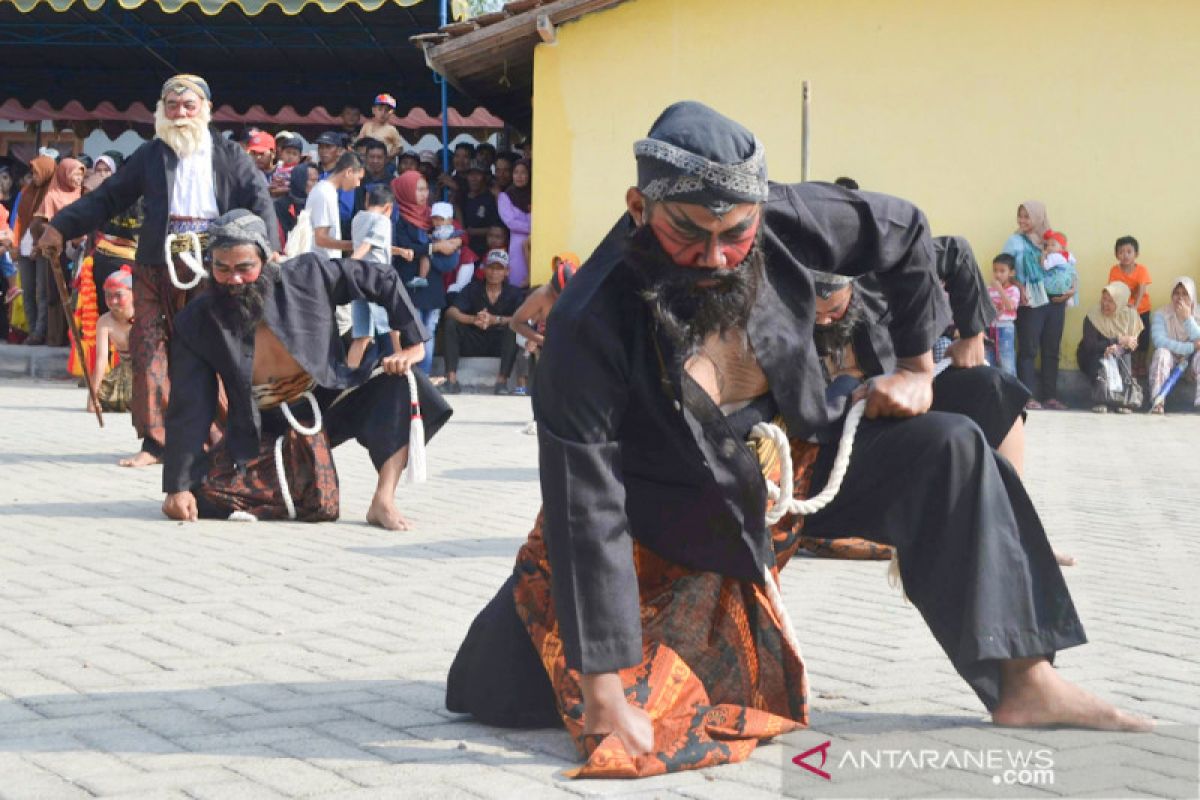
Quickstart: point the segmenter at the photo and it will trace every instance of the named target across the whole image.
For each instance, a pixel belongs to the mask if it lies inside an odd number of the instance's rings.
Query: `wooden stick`
[[[70,307],[69,294],[58,256],[54,256],[47,259],[50,265],[50,270],[53,274],[64,313],[75,344],[76,353],[83,371],[86,384],[98,423],[103,429],[104,421],[100,403],[92,384],[91,373],[84,351],[82,337]]]

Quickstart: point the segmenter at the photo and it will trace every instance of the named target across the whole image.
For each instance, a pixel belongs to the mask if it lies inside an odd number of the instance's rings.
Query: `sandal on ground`
[[[1116,409],[1117,414],[1132,414],[1132,409],[1126,406],[1121,406]]]
[[[1155,404],[1150,408],[1149,413],[1153,415],[1165,415],[1165,410],[1163,404]]]
[[[1037,401],[1033,399],[1029,399],[1025,405],[1025,410],[1042,410],[1043,408],[1042,404]]]
[[[1096,405],[1091,408],[1093,413],[1102,414],[1108,413],[1108,408],[1104,405]]]
[[[1058,399],[1048,399],[1043,404],[1043,408],[1051,410],[1067,410],[1069,407]]]

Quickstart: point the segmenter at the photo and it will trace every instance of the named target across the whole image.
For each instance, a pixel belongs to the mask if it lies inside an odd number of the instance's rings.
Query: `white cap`
[[[442,201],[444,202],[437,202],[432,205],[431,214],[432,217],[438,217],[446,219],[453,219],[454,215],[454,209],[451,203]]]

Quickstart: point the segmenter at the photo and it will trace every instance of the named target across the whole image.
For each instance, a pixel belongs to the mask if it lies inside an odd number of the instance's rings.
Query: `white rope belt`
[[[178,289],[186,291],[196,287],[207,274],[203,267],[203,256],[200,236],[194,231],[189,231],[178,234],[167,233],[164,245],[166,265],[171,282]],[[182,282],[176,272],[172,250],[172,245],[176,239],[185,239],[190,249],[177,254],[179,258],[193,273],[192,279],[187,283]]]
[[[301,393],[300,397],[308,400],[314,416],[314,422],[312,426],[304,426],[294,416],[287,402],[280,404],[281,412],[291,427],[298,433],[305,436],[316,436],[323,428],[323,419],[319,405],[312,390]],[[276,438],[274,450],[274,461],[282,498],[290,520],[296,520],[296,513],[294,503],[287,480],[283,455],[283,447],[286,436],[282,435]]]
[[[409,440],[409,456],[404,475],[407,483],[420,483],[426,481],[427,475],[424,441],[425,435],[418,394],[418,387],[414,372],[410,369],[406,375],[410,393],[411,418]],[[286,436],[278,436],[274,446],[274,463],[283,502],[290,520],[296,520],[296,510],[288,482],[283,455],[283,447]],[[311,391],[306,391],[301,396],[309,401],[314,417],[313,426],[304,426],[293,415],[287,403],[281,404],[280,408],[289,425],[300,435],[314,436],[320,433],[323,427],[323,419],[318,402]],[[350,394],[352,389],[343,392],[331,403],[331,407]],[[376,368],[367,380],[373,379],[384,372],[381,368]]]

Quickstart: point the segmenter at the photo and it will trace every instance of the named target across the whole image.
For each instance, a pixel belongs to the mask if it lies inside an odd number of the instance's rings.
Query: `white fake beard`
[[[156,136],[165,143],[181,158],[185,158],[198,151],[202,143],[202,137],[208,135],[208,128],[211,118],[211,111],[207,103],[202,103],[200,112],[193,118],[170,120],[166,118],[162,100],[159,100],[155,112],[155,128]]]

